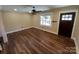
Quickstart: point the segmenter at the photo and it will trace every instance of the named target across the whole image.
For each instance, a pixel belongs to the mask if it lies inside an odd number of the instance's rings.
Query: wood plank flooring
[[[60,36],[55,35],[41,30],[35,28],[31,28],[29,29],[17,32],[10,34],[8,34],[9,41],[5,48],[6,53],[5,51],[4,53],[13,54],[67,54],[67,53],[71,54],[76,53],[74,41],[71,39]]]

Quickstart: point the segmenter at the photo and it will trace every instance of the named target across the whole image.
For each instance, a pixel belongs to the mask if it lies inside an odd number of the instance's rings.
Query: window
[[[70,20],[68,21],[72,20],[72,14],[67,14],[69,15],[62,15],[62,20]]]
[[[40,21],[40,25],[47,26],[51,26],[51,17],[49,16],[41,16],[40,19],[41,17]]]

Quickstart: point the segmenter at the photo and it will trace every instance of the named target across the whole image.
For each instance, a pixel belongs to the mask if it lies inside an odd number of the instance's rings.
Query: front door
[[[58,34],[63,36],[68,37],[70,38],[72,33],[73,26],[75,17],[75,12],[70,12],[68,13],[62,13],[61,12],[60,17],[59,30]]]

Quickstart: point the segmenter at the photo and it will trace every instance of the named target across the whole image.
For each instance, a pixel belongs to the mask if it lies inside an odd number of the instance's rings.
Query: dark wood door
[[[62,13],[61,12],[60,17],[59,29],[59,33],[57,34],[68,37],[70,38],[72,33],[73,26],[75,17],[75,12],[71,12],[69,13]]]

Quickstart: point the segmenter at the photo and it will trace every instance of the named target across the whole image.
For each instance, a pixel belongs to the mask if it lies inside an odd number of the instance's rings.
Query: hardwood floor
[[[67,53],[73,54],[71,53],[76,53],[74,41],[68,38],[63,37],[52,34],[38,29],[34,28],[31,28],[29,29],[17,32],[10,34],[8,34],[9,41],[7,45],[6,46],[5,51],[7,51],[3,53],[16,54],[63,54],[61,53],[66,54],[64,53],[68,54]]]

